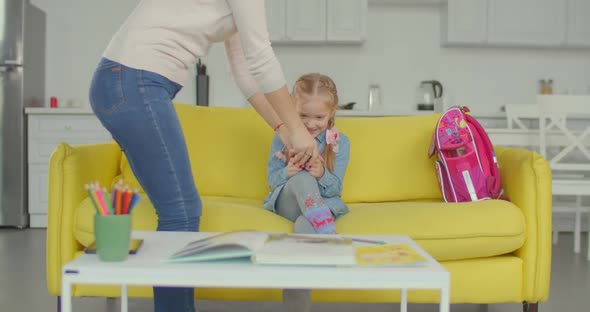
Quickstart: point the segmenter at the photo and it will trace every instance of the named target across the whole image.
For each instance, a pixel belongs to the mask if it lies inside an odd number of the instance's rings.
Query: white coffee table
[[[143,245],[136,255],[131,255],[126,262],[100,262],[96,255],[85,254],[65,265],[62,271],[62,312],[72,312],[72,285],[77,284],[121,284],[121,311],[128,311],[127,285],[148,285],[194,287],[199,288],[267,288],[292,289],[401,289],[401,311],[407,311],[407,289],[440,289],[440,312],[448,312],[450,308],[450,273],[407,236],[389,236],[355,235],[353,237],[397,243],[409,244],[429,260],[430,264],[425,267],[385,268],[296,266],[266,266],[253,264],[246,260],[242,261],[209,262],[173,264],[160,262],[190,241],[215,234],[216,233],[162,232],[134,232],[132,237],[145,239]]]

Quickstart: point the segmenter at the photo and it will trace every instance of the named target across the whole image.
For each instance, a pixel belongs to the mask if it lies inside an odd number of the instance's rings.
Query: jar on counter
[[[377,111],[382,110],[381,93],[380,86],[376,84],[371,84],[369,87],[368,101],[368,105],[369,111]]]
[[[546,83],[545,90],[545,94],[553,94],[553,80],[550,78],[548,78]]]
[[[553,79],[549,78],[545,78],[547,79],[543,79],[539,80],[539,94],[548,95],[553,94]]]
[[[540,79],[539,82],[539,89],[538,93],[541,94],[545,94],[546,87],[546,83],[545,79]]]

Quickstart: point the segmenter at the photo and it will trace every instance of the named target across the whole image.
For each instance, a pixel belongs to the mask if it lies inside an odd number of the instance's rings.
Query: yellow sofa
[[[408,234],[451,272],[451,303],[466,303],[539,302],[547,299],[549,290],[551,250],[551,175],[547,162],[538,154],[521,149],[496,148],[505,191],[512,201],[493,200],[471,203],[449,204],[442,202],[435,175],[433,161],[426,156],[429,143],[438,115],[373,118],[337,118],[337,126],[351,141],[350,163],[345,177],[343,198],[351,211],[336,222],[338,233],[387,234]],[[176,108],[185,134],[195,179],[203,200],[202,231],[224,231],[248,228],[266,231],[291,232],[293,227],[291,222],[261,208],[262,199],[269,192],[266,181],[266,162],[273,132],[251,108],[198,107],[178,104]],[[60,269],[64,264],[80,255],[84,247],[93,240],[92,206],[82,185],[95,179],[106,186],[122,178],[132,185],[139,187],[123,154],[115,143],[70,146],[62,142],[55,150],[50,160],[47,244],[47,281],[50,294],[60,295]],[[400,299],[398,291],[345,291],[317,290],[312,293],[312,301],[375,302],[395,302]],[[197,289],[196,298],[234,300],[281,300],[281,291],[266,289]],[[133,213],[133,228],[137,230],[155,230],[157,215],[146,196]],[[115,297],[119,295],[118,287],[92,286],[76,286],[73,295]],[[410,302],[438,303],[438,294],[434,291],[410,291]],[[151,287],[136,287],[129,290],[130,296],[151,297]]]

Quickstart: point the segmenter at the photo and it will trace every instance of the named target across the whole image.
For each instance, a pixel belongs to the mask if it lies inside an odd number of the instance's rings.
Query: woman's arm
[[[258,87],[248,69],[246,60],[241,46],[239,34],[237,32],[224,42],[225,46],[225,53],[231,71],[232,77],[235,82],[240,89],[242,93],[253,107],[263,118],[272,129],[276,128],[281,122],[281,120],[265,97],[264,94],[258,91]]]
[[[271,128],[276,129],[279,136],[284,144],[288,145],[288,132],[287,127],[279,126],[282,122],[262,92],[258,92],[258,88],[247,67],[247,63],[241,45],[238,32],[225,41],[225,53],[231,72],[233,79],[250,104],[267,123]]]
[[[308,133],[296,112],[289,95],[282,70],[271,46],[266,23],[265,0],[227,0],[231,10],[238,31],[239,41],[249,71],[259,90],[263,93],[275,112],[289,130],[290,137],[289,141],[296,153],[294,161],[304,163],[311,157],[317,157],[317,147],[314,140]],[[249,98],[254,94],[245,94]],[[273,121],[265,118],[269,124]],[[228,41],[233,47],[233,41]]]
[[[256,84],[257,90],[266,94],[277,91],[286,84],[280,64],[275,55],[271,45],[266,23],[265,4],[265,0],[227,0],[232,13],[237,30],[237,35],[227,41],[231,46],[231,50],[237,52],[240,50],[249,73]],[[245,95],[250,97],[254,93]]]
[[[231,72],[233,79],[240,89],[242,93],[253,107],[274,130],[282,121],[272,105],[264,94],[260,92],[257,84],[248,66],[248,62],[245,56],[245,52],[242,47],[240,32],[238,32],[228,38],[224,43],[226,56]],[[287,128],[280,131],[281,139],[285,142]],[[281,107],[286,106],[293,107],[289,97],[287,103]],[[278,69],[281,79],[283,79],[282,72],[277,62]],[[276,59],[273,52],[272,57]],[[267,69],[272,71],[272,68]],[[281,100],[279,94],[279,100]],[[288,92],[286,96],[288,97]]]

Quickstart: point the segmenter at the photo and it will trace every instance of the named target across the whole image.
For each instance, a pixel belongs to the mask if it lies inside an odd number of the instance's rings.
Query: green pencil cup
[[[94,218],[94,229],[96,245],[96,251],[100,260],[109,262],[122,261],[126,260],[128,256],[131,231],[131,219],[130,215],[107,215],[107,216],[96,214]]]

